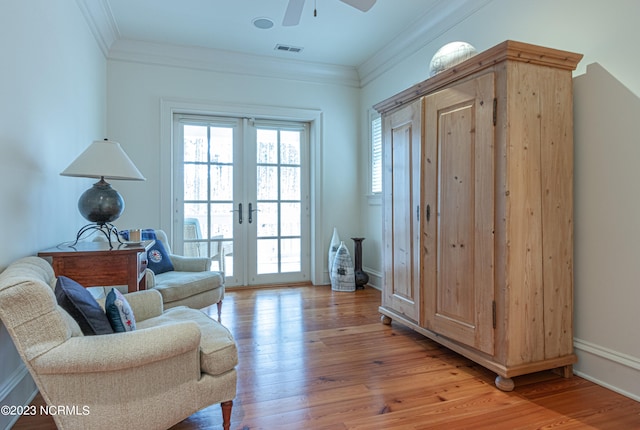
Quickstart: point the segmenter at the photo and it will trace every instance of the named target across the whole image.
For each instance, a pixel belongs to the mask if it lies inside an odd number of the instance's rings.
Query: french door
[[[309,213],[308,124],[303,123],[185,115],[174,116],[174,247],[188,256],[204,256],[211,259],[211,269],[224,271],[226,285],[233,286],[309,281],[310,266]]]

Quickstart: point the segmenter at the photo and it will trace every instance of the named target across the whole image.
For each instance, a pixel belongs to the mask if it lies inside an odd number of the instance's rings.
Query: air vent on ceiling
[[[277,51],[283,51],[297,53],[301,52],[304,49],[301,47],[297,47],[288,45],[278,44],[273,48]]]

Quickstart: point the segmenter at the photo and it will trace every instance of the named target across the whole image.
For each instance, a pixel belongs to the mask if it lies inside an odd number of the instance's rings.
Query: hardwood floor
[[[243,430],[270,429],[350,429],[354,430],[421,429],[640,429],[640,403],[578,377],[566,379],[549,372],[515,378],[516,389],[509,393],[499,391],[492,383],[496,375],[399,324],[381,325],[377,308],[380,303],[380,293],[370,287],[353,293],[334,292],[327,286],[315,287],[295,287],[227,290],[221,320],[234,334],[239,348],[238,391],[233,407],[231,428]],[[174,426],[171,430],[221,429],[220,405],[212,405]],[[13,429],[54,429],[52,418],[38,416],[21,418]],[[214,317],[217,312],[214,305],[206,310]]]

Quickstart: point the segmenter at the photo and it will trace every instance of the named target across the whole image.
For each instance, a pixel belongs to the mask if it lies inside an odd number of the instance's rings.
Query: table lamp
[[[81,215],[91,223],[81,228],[78,232],[75,244],[84,233],[90,230],[98,230],[105,234],[111,247],[111,236],[113,232],[120,243],[117,230],[112,222],[119,218],[125,208],[123,197],[104,179],[127,180],[146,180],[124,151],[118,142],[105,139],[95,141],[70,164],[61,174],[62,176],[97,178],[101,179],[82,194],[78,202],[78,208]]]

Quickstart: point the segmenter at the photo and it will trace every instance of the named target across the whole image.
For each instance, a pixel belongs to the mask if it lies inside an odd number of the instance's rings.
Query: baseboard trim
[[[382,287],[382,273],[368,267],[363,267],[363,271],[365,271],[369,276],[369,280],[367,284],[368,285],[376,289],[381,291]]]
[[[629,381],[636,381],[640,380],[640,359],[581,339],[574,338],[574,347],[578,356],[578,362],[574,367],[574,374],[637,401],[640,401],[640,387],[630,384]]]
[[[0,383],[0,402],[4,402],[5,398],[9,396],[12,392],[22,381],[25,376],[28,375],[28,369],[22,364],[14,370],[10,377]]]
[[[574,338],[574,347],[579,350],[585,351],[618,364],[640,371],[640,359],[635,357],[594,344],[580,339]]]
[[[38,390],[29,373],[25,365],[22,364],[11,373],[10,377],[0,383],[0,404],[7,405],[28,405],[34,398],[37,394]],[[0,428],[7,430],[11,429],[20,416],[0,416]]]

